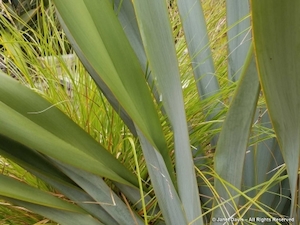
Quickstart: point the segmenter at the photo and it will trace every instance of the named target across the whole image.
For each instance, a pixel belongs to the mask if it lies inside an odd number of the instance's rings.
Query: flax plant
[[[277,225],[283,222],[298,224],[299,123],[298,72],[299,19],[300,2],[296,1],[253,0],[201,1],[190,0],[164,1],[53,0],[54,5],[45,6],[41,0],[34,27],[24,20],[22,30],[3,17],[1,33],[2,57],[6,74],[0,73],[0,154],[14,162],[46,184],[46,188],[39,188],[27,182],[21,182],[5,173],[0,176],[0,195],[3,202],[19,206],[60,224],[227,224],[256,224],[267,220]],[[22,22],[16,15],[15,20]],[[52,193],[59,193],[60,198]]]

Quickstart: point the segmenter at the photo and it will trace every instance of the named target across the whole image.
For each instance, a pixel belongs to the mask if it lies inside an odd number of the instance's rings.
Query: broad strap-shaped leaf
[[[133,122],[129,116],[126,112],[118,102],[114,95],[104,82],[101,77],[98,76],[97,72],[85,57],[84,54],[80,48],[76,43],[70,32],[64,22],[59,15],[59,13],[57,13],[59,18],[60,18],[60,22],[64,30],[68,37],[68,41],[72,44],[72,46],[76,52],[77,55],[83,64],[90,75],[94,80],[98,87],[109,102],[113,108],[119,115],[122,119],[131,132],[136,136],[136,131]]]
[[[228,76],[231,81],[237,81],[239,78],[243,69],[244,64],[245,66],[245,62],[251,43],[251,38],[250,15],[249,17],[250,11],[249,0],[226,0],[226,11],[227,11],[226,15],[228,31],[227,33],[228,39]]]
[[[0,135],[6,137],[7,137],[15,142],[19,143],[33,149],[38,149],[40,152],[63,162],[96,174],[104,176],[114,180],[119,180],[120,177],[111,169],[107,167],[103,164],[91,156],[88,155],[79,149],[76,148],[69,143],[64,142],[58,137],[52,134],[43,128],[37,125],[28,119],[22,116],[14,111],[6,105],[0,102],[0,109],[1,119],[0,117],[1,128]],[[8,120],[4,120],[4,118],[11,118]],[[126,183],[124,179],[123,182]]]
[[[224,186],[223,181],[228,182],[239,190],[241,189],[244,161],[246,152],[248,145],[248,141],[250,134],[254,115],[259,94],[259,82],[253,54],[253,51],[250,50],[248,54],[247,64],[244,68],[243,74],[241,78],[222,128],[214,157],[215,170],[221,180],[215,178],[215,187],[219,197],[218,201],[222,202],[228,200],[233,196],[237,195],[238,193],[229,187]],[[213,217],[218,218],[228,218],[236,213],[236,206],[239,201],[239,197],[217,208],[213,213]]]
[[[147,66],[147,59],[143,45],[138,26],[133,6],[133,3],[130,1],[115,0],[114,3],[115,11],[122,27],[132,48],[137,56],[141,66],[144,72],[146,72]]]
[[[78,169],[63,165],[64,164],[58,164],[61,169],[70,177],[93,198],[93,202],[86,202],[86,204],[96,204],[100,206],[120,225],[124,224],[125,225],[138,224],[142,225],[143,223],[142,219],[136,214],[132,212],[126,205],[108,186],[101,177],[88,173]]]
[[[171,178],[168,172],[164,161],[162,157],[153,147],[143,135],[137,130],[144,155],[148,170],[156,197],[165,221],[166,221],[166,224],[175,225],[181,225],[188,224],[187,219],[177,192],[171,180]]]
[[[137,19],[145,49],[149,62],[149,66],[153,75],[157,80],[158,89],[162,97],[162,103],[172,127],[174,137],[176,168],[178,190],[188,222],[192,221],[195,224],[202,224],[201,219],[194,221],[197,218],[201,215],[200,201],[198,197],[194,197],[199,195],[189,140],[184,104],[177,58],[172,33],[166,2],[162,1],[157,1],[139,0],[133,2]]]
[[[130,45],[114,11],[111,2],[107,0],[100,1],[96,0],[80,0],[76,1],[70,0],[55,0],[54,2],[62,20],[68,30],[68,34],[75,49],[80,49],[81,59],[86,66],[92,68],[96,73],[91,74],[96,82],[102,80],[135,124],[145,136],[163,156],[170,174],[173,174],[170,157],[168,153],[167,146],[156,110],[140,64],[135,54]],[[87,34],[89,38],[87,42]]]
[[[227,34],[228,40],[228,76],[231,81],[235,82],[239,79],[244,66],[248,51],[252,41],[252,36],[250,20],[250,4],[248,0],[241,1],[239,0],[226,0],[227,20],[227,24],[228,30]],[[253,146],[249,146],[246,154],[243,179],[243,190],[246,190],[257,185],[269,180],[274,173],[270,173],[270,171],[277,167],[282,163],[282,159],[279,147],[275,138],[263,141],[261,141]],[[284,205],[286,199],[274,194],[266,193],[260,198],[260,202],[269,206],[277,207],[278,202],[279,203]],[[259,118],[253,123],[262,123],[258,126],[267,126],[271,130],[268,114],[263,108],[257,109],[255,118]],[[266,215],[259,210],[249,210],[246,217],[263,217]],[[253,197],[258,193],[258,190],[254,190],[246,195]],[[281,183],[273,187],[271,191],[277,192],[276,188],[280,188]],[[252,135],[258,135],[256,134],[262,131],[252,130]],[[266,135],[259,135],[261,139],[266,137]],[[245,199],[246,203],[249,201]]]
[[[203,100],[214,95],[219,92],[219,85],[217,77],[215,75],[215,69],[211,51],[207,28],[201,1],[195,0],[179,0],[177,1],[179,13],[182,23],[182,27],[184,31],[184,36],[186,40],[188,52],[190,56],[191,60],[191,64],[198,92],[199,98]],[[212,120],[219,112],[222,107],[218,103],[216,107],[208,113],[207,120]],[[212,146],[216,146],[218,137],[219,136],[215,135],[210,142]]]
[[[73,166],[120,182],[130,183],[137,186],[137,181],[135,176],[130,172],[116,159],[106,150],[69,118],[53,105],[38,95],[28,88],[23,86],[13,79],[4,74],[0,73],[1,82],[0,83],[0,133],[2,141],[9,140],[13,143],[19,143],[19,147],[25,145],[24,152],[27,148],[36,150],[46,155],[54,158],[62,162],[68,163]],[[5,143],[1,143],[1,150],[9,151],[9,146]]]
[[[1,121],[0,149],[1,153],[18,163],[26,169],[55,187],[76,203],[93,215],[97,216],[101,215],[100,221],[105,220],[108,224],[127,224],[133,224],[131,213],[127,206],[116,196],[110,200],[117,203],[116,207],[113,203],[107,206],[110,210],[110,214],[95,202],[100,201],[94,199],[74,185],[71,179],[77,182],[78,178],[73,173],[64,171],[70,178],[62,173],[58,168],[63,167],[58,161],[71,165],[80,169],[72,169],[78,174],[85,173],[85,178],[89,176],[98,182],[102,181],[102,186],[106,185],[101,177],[93,174],[101,175],[128,185],[127,181],[119,178],[109,169],[109,165],[104,166],[98,161],[91,157],[84,153],[84,147],[82,152],[78,149],[74,148],[75,143],[63,141],[64,135],[60,137],[55,136],[55,126],[54,128],[47,124],[47,120],[55,124],[52,120],[48,113],[40,113],[44,118],[35,117],[27,118],[26,115],[22,116],[23,109],[26,113],[27,108],[32,110],[41,105],[45,107],[41,102],[47,102],[27,88],[19,84],[14,80],[5,75],[2,80],[8,87],[10,94],[14,93],[11,99],[20,100],[18,95],[14,88],[17,87],[24,95],[36,104],[31,106],[30,101],[24,101],[28,105],[23,108],[14,107],[20,111],[19,113],[0,101]],[[62,118],[66,119],[62,125],[68,126],[69,119],[57,109],[53,108],[47,110],[58,110],[54,118],[63,122]],[[106,189],[96,191],[99,195],[111,197],[113,192],[106,186]],[[18,203],[24,206],[24,200],[4,193],[3,195],[11,198],[12,202],[23,200]],[[10,95],[5,92],[5,88],[0,88],[3,94],[1,100],[9,99]],[[57,162],[52,160],[32,149],[37,149],[42,153],[58,160]],[[35,211],[52,219],[51,214],[47,214],[42,210]],[[78,126],[71,121],[75,126],[72,134],[76,134],[76,128],[82,130]],[[56,213],[67,216],[59,209],[55,209]],[[44,120],[42,124],[46,127],[38,126],[40,118]],[[77,136],[77,139],[84,139],[85,133],[83,132],[81,136]],[[88,171],[95,174],[86,173],[80,170],[81,169]],[[29,204],[29,208],[37,208],[34,206]],[[126,173],[126,168],[124,167],[122,172]],[[120,218],[117,223],[114,218]],[[92,205],[88,206],[88,204],[95,204],[94,208]],[[61,134],[57,129],[56,134]],[[92,190],[97,190],[94,185]],[[4,118],[10,118],[10,120],[4,120]],[[23,100],[20,103],[22,107]],[[91,139],[92,144],[95,141]],[[82,187],[84,184],[79,183]],[[95,168],[92,170],[93,164]],[[103,160],[110,160],[104,158]]]
[[[1,174],[0,177],[1,184],[6,184],[0,186],[0,194],[1,196],[5,196],[10,198],[14,198],[22,201],[29,202],[43,206],[51,207],[56,208],[62,210],[70,211],[78,213],[84,213],[84,210],[83,210],[76,206],[60,199],[55,197],[52,195],[43,191],[37,189],[7,176],[5,176]]]
[[[31,202],[26,202],[14,199],[8,198],[4,198],[4,201],[5,200],[12,203],[13,204],[21,206],[29,210],[37,213],[45,217],[64,225],[80,225],[84,224],[95,225],[105,225],[91,216],[87,214],[80,214],[72,212],[65,211],[59,210],[55,208],[47,207],[30,203]]]
[[[217,78],[215,75],[215,70],[211,52],[209,38],[203,11],[202,9],[201,2],[197,0],[178,0],[177,2],[185,38],[187,43],[188,52],[190,56],[197,87],[200,98],[204,99],[211,96],[219,91],[219,86]]]
[[[251,139],[251,146],[249,146],[246,153],[244,165],[243,184],[242,190],[246,191],[251,188],[255,187],[264,183],[272,178],[276,172],[284,166],[284,161],[276,138],[273,137],[273,130],[267,110],[264,105],[257,108],[252,130]],[[290,195],[289,190],[289,185],[286,180],[266,189],[268,191],[261,192],[261,188],[254,189],[246,194],[252,198],[257,198],[258,195],[262,195],[259,198],[259,204],[271,207],[271,209],[275,209],[283,215],[288,215],[288,207],[285,205],[291,202],[288,197]],[[248,210],[244,218],[257,217],[265,217],[266,213],[253,206],[252,207],[253,210]],[[240,203],[243,205],[246,204],[250,201],[246,199],[241,199],[245,201]],[[265,208],[266,211],[270,213],[270,208]],[[279,195],[276,193],[282,193]]]
[[[121,24],[129,42],[134,51],[137,56],[143,71],[147,79],[147,81],[157,102],[161,101],[160,100],[160,98],[155,82],[155,80],[149,69],[147,59],[143,45],[136,18],[132,2],[131,1],[115,0],[114,2],[115,6],[115,10],[118,16],[118,18]],[[161,110],[163,111],[163,107]]]
[[[87,213],[100,221],[105,224],[109,224],[116,225],[118,224],[115,219],[104,210],[101,206],[101,204],[99,204],[86,192],[82,189],[76,185],[74,185],[57,180],[56,177],[46,176],[43,174],[36,173],[36,171],[28,170],[28,171],[37,176],[48,184],[72,202],[72,203],[77,205],[86,211]],[[25,169],[27,169],[26,166]]]
[[[95,199],[94,199],[81,189],[75,185],[71,179],[75,180],[73,176],[68,177],[64,174],[58,169],[60,165],[57,161],[53,161],[41,154],[31,149],[26,146],[9,139],[0,135],[0,153],[1,155],[10,159],[17,163],[29,172],[33,174],[46,182],[68,198],[84,209],[90,214],[94,216],[106,224],[118,224],[114,218],[120,216],[119,210],[115,210],[120,207],[120,204],[109,208],[114,209],[115,215],[110,216],[101,206],[101,204],[96,203]],[[102,193],[99,189],[96,193],[110,195],[112,194],[112,190]],[[89,174],[89,176],[97,177],[95,175]],[[67,216],[62,212],[58,212],[61,214]],[[97,178],[101,180],[103,178],[99,177]],[[119,224],[125,224],[123,221]],[[45,215],[42,211],[41,215]],[[129,221],[128,219],[129,224],[133,224]],[[5,182],[1,184],[6,185]],[[127,207],[126,209],[130,215]],[[95,187],[94,190],[98,190]],[[77,169],[76,171],[81,171]],[[23,203],[21,201],[21,206]]]
[[[7,137],[0,135],[0,155],[11,160],[28,171],[35,171],[36,174],[43,174],[44,176],[48,176],[55,177],[56,181],[57,180],[75,184],[65,175],[54,165],[50,162],[48,158],[38,152],[31,149],[26,146],[12,140]]]
[[[296,0],[286,1],[278,1],[266,0],[262,1],[256,0],[252,0],[252,11],[253,33],[256,57],[261,84],[265,97],[272,124],[276,134],[288,172],[292,197],[291,213],[295,212],[298,196],[297,184],[299,167],[300,135],[300,88],[300,78],[299,74],[300,68],[299,59],[300,61],[300,53],[298,48],[300,45],[300,2]],[[292,217],[296,217],[293,213]]]

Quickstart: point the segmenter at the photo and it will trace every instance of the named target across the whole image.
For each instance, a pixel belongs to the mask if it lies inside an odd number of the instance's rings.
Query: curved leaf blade
[[[43,206],[34,204],[31,203],[9,198],[3,198],[7,201],[20,206],[25,207],[25,208],[35,212],[48,218],[61,224],[68,225],[80,225],[84,224],[95,225],[102,225],[104,224],[100,222],[89,215],[87,214],[80,214],[72,212],[64,211],[53,208]]]
[[[87,173],[81,170],[74,168],[58,163],[61,169],[92,197],[94,202],[85,204],[97,204],[103,208],[118,224],[130,225],[133,224],[138,224],[142,225],[143,223],[142,219],[136,214],[132,212],[126,205],[108,186],[101,178],[92,174]]]
[[[265,0],[266,1],[251,0],[252,11],[253,33],[256,57],[262,88],[264,93],[272,124],[276,134],[288,172],[292,197],[291,213],[295,213],[297,199],[299,195],[297,191],[297,185],[299,177],[298,172],[300,164],[299,158],[300,152],[300,122],[299,118],[300,110],[300,93],[299,89],[300,85],[300,75],[299,77],[300,66],[299,62],[300,58],[298,47],[300,44],[300,17],[299,13],[300,7],[300,2],[296,0],[286,1],[279,1]],[[296,218],[294,214],[291,216]]]
[[[253,51],[249,51],[247,63],[249,64],[244,67],[243,75],[240,80],[229,110],[222,128],[214,157],[214,164],[216,173],[220,176],[220,178],[233,185],[239,190],[241,190],[243,170],[245,156],[248,145],[248,141],[250,134],[254,115],[259,94],[259,82],[257,72],[253,55]],[[220,218],[228,218],[236,213],[234,207],[239,203],[239,198],[237,198],[227,204],[216,209],[213,213],[214,213],[213,217]],[[231,199],[231,197],[237,195],[236,191],[228,187],[224,187],[222,182],[215,178],[215,187],[221,201]],[[225,215],[222,213],[224,212],[228,213]]]
[[[32,149],[37,150],[60,161],[68,163],[76,167],[84,169],[93,173],[123,182],[137,185],[136,177],[130,172],[116,159],[90,136],[69,118],[58,109],[28,88],[23,86],[13,79],[4,74],[0,73],[1,82],[0,83],[0,128],[0,134],[5,137],[15,142],[20,143],[25,146]],[[34,137],[32,132],[36,132]],[[69,158],[71,154],[74,158]],[[6,118],[12,118],[9,120]]]
[[[75,42],[73,44],[78,46],[91,67],[95,70],[100,78],[104,82],[127,113],[145,136],[156,148],[162,154],[172,175],[172,170],[171,161],[167,149],[166,142],[155,107],[140,64],[135,54],[130,45],[114,11],[112,5],[109,1],[85,0],[79,0],[75,2],[71,0],[60,0],[54,2],[59,13]],[[89,33],[89,42],[86,41],[86,33]],[[81,17],[73,16],[79,13]]]
[[[77,213],[85,213],[85,211],[81,209],[77,206],[69,203],[54,196],[46,192],[37,189],[7,176],[0,174],[0,183],[6,185],[0,185],[0,195],[10,198],[42,206],[49,207],[57,209]]]

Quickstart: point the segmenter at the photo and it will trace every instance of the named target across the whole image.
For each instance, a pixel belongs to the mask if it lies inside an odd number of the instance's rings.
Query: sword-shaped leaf
[[[299,48],[300,44],[300,2],[296,0],[286,1],[276,1],[268,0],[262,1],[256,0],[252,0],[252,15],[254,42],[256,53],[256,58],[262,87],[265,97],[272,124],[274,128],[282,153],[288,171],[292,198],[291,212],[294,213],[298,196],[297,188],[298,172],[299,168],[300,134],[300,88],[300,75],[299,77],[300,66],[299,62],[300,58]]]

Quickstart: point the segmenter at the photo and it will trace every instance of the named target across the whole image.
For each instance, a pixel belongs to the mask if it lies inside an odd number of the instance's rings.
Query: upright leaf
[[[219,92],[219,88],[220,89],[218,80],[215,75],[215,71],[207,28],[203,10],[202,8],[201,1],[195,0],[178,0],[177,3],[185,38],[187,43],[187,47],[191,60],[191,64],[193,71],[199,96],[201,100],[208,98]],[[215,109],[210,112],[207,117],[207,120],[212,120],[219,112],[221,107],[218,105]],[[217,142],[217,135],[212,138],[210,142],[212,146],[216,146]]]
[[[177,0],[178,8],[180,15],[184,32],[184,35],[186,39],[188,51],[192,62],[192,65],[197,87],[199,95],[203,99],[211,96],[219,91],[219,86],[218,81],[215,75],[215,71],[210,45],[206,23],[202,9],[201,2],[196,0]]]
[[[168,15],[166,2],[162,1],[156,1],[138,0],[133,2],[145,50],[148,57],[150,69],[157,80],[158,88],[162,96],[162,103],[170,121],[174,134],[174,138],[176,166],[176,171],[178,183],[178,190],[188,222],[191,222],[201,215],[201,211],[199,198],[194,196],[199,196],[194,167],[189,140],[187,125],[182,92],[178,64],[170,22]],[[193,223],[196,224],[201,224],[201,219]]]
[[[228,30],[227,34],[228,38],[228,76],[231,81],[237,81],[239,78],[243,69],[249,48],[251,44],[251,40],[250,19],[249,15],[250,11],[249,4],[249,0],[226,0],[226,7],[227,15],[226,13]]]
[[[157,102],[161,101],[160,100],[160,98],[155,82],[155,80],[148,67],[148,63],[147,59],[140,34],[132,2],[131,1],[115,0],[114,2],[115,6],[115,10],[118,16],[118,18],[131,45],[134,51],[137,56],[141,66],[147,79],[147,81],[151,88],[153,94]]]
[[[229,110],[222,128],[215,154],[214,159],[215,170],[219,176],[221,180],[215,178],[215,187],[218,194],[221,206],[215,210],[213,216],[217,218],[228,218],[232,216],[236,213],[236,207],[240,198],[232,199],[232,196],[239,194],[234,190],[223,183],[228,182],[239,190],[241,189],[244,161],[251,129],[259,92],[259,82],[256,70],[255,63],[252,51],[249,51],[248,56],[248,65],[244,67],[243,76],[241,77],[239,85],[236,91]],[[225,200],[231,200],[224,204]]]
[[[180,200],[176,190],[172,182],[171,183],[171,178],[167,170],[165,163],[160,155],[147,140],[142,134],[138,132],[141,145],[142,146],[148,169],[151,179],[152,184],[162,213],[166,224],[175,225],[181,225],[188,224],[187,219]]]
[[[277,1],[267,0],[263,1],[255,0],[251,0],[252,14],[253,32],[256,57],[262,88],[264,93],[271,120],[286,164],[289,177],[292,199],[292,205],[291,207],[292,217],[296,218],[295,213],[298,196],[297,185],[299,165],[300,136],[300,121],[299,117],[300,111],[300,75],[299,77],[300,66],[299,62],[300,58],[300,53],[298,48],[300,45],[300,2],[296,0],[286,1]]]

